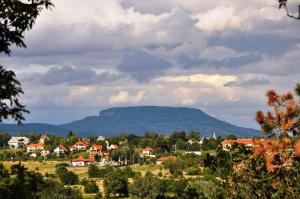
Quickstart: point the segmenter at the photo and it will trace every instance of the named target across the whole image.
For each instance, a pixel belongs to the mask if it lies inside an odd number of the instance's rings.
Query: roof
[[[147,147],[143,150],[146,151],[152,151],[154,150],[150,147]]]
[[[104,153],[104,156],[108,157],[109,155],[109,153]]]
[[[177,159],[175,156],[168,156],[166,157],[161,157],[156,160],[158,161],[173,161]]]
[[[103,146],[102,145],[98,145],[94,144],[91,148],[96,148],[96,150],[100,150],[100,152],[103,148]]]
[[[83,162],[81,161],[86,162],[91,162],[95,160],[93,159],[89,158],[91,159],[86,159],[82,156],[81,155],[76,159],[71,161],[74,162]]]
[[[33,143],[27,146],[28,147],[44,147],[44,145],[42,144],[37,143]]]
[[[252,139],[238,139],[236,140],[226,140],[222,141],[222,145],[227,144],[231,144],[233,142],[240,144],[242,144],[249,145],[249,144],[253,145],[254,144],[254,140]]]
[[[61,149],[66,152],[67,150],[64,145],[60,144],[59,147]]]

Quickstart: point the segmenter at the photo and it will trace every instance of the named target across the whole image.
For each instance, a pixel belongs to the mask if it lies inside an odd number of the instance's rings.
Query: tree
[[[19,98],[20,94],[23,94],[23,90],[22,90],[20,82],[16,79],[15,73],[13,71],[9,71],[0,66],[0,123],[4,120],[8,119],[10,117],[19,123],[19,124],[25,119],[23,115],[24,113],[28,113],[30,112],[26,110],[24,105],[23,105],[19,102]]]
[[[57,177],[58,175],[61,181],[64,185],[71,185],[78,184],[79,182],[78,176],[73,172],[72,171],[68,171],[65,164],[60,164],[56,165],[56,171]]]
[[[84,192],[87,193],[97,193],[99,192],[99,188],[94,180],[88,180],[83,184],[84,188]]]
[[[281,8],[285,9],[286,13],[287,16],[294,19],[300,20],[300,3],[298,6],[298,17],[291,14],[287,6],[288,0],[278,0],[279,5],[279,9],[283,9]]]
[[[0,132],[0,148],[2,148],[7,145],[7,143],[11,137],[8,133]]]
[[[151,172],[147,171],[144,177],[142,177],[138,175],[134,178],[134,182],[131,190],[131,194],[133,198],[141,198],[150,199],[163,198],[164,192],[162,189],[161,184],[159,179],[154,176]]]
[[[188,139],[190,139],[199,140],[200,138],[200,133],[195,131],[191,131],[188,135]]]
[[[288,132],[293,133],[293,135],[298,135],[300,132],[300,104],[299,100],[296,100],[294,96],[291,92],[281,95],[277,94],[276,90],[270,90],[265,94],[268,98],[268,105],[273,107],[273,111],[269,111],[266,113],[260,110],[256,112],[256,121],[260,124],[261,128],[264,133],[273,135],[277,134],[282,135],[287,135]],[[300,84],[297,84],[295,89],[296,95],[300,96]]]
[[[48,9],[53,6],[49,0],[28,0],[27,2],[19,0],[0,0],[0,52],[5,54],[10,55],[11,51],[11,46],[15,45],[18,47],[26,47],[24,41],[24,35],[25,31],[31,29],[37,17],[44,8]],[[25,119],[23,115],[25,113],[29,113],[29,111],[25,109],[25,106],[20,103],[19,98],[23,91],[20,82],[17,80],[14,72],[5,69],[0,64],[0,122],[7,119],[11,117],[13,119],[19,124]]]
[[[236,135],[230,134],[225,137],[225,138],[229,140],[237,140],[237,137],[235,136]]]
[[[126,177],[122,176],[120,172],[118,171],[112,171],[105,175],[103,182],[103,184],[106,196],[108,197],[112,196],[127,197],[128,195],[128,180]]]

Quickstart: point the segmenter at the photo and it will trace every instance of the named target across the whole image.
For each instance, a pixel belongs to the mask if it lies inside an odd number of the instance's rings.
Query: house
[[[156,160],[156,165],[162,165],[164,162],[169,161],[176,161],[177,158],[174,156],[169,156],[165,157],[161,157]]]
[[[144,156],[151,157],[156,157],[153,153],[153,149],[151,147],[148,147],[144,148],[142,153],[141,156],[142,157],[146,157]]]
[[[44,150],[44,145],[42,144],[37,143],[33,143],[29,145],[27,145],[27,152],[31,153],[34,152]]]
[[[78,141],[70,147],[70,149],[71,151],[76,150],[86,150],[89,145],[89,142],[87,141],[79,141],[81,140]]]
[[[188,140],[187,143],[191,145],[196,144],[201,144],[200,140],[192,139]]]
[[[45,144],[45,141],[50,139],[49,138],[46,134],[44,134],[40,136],[38,143],[43,144]]]
[[[221,142],[223,143],[221,143],[224,151],[225,150],[229,150],[231,147],[233,142],[234,143],[242,144],[248,147],[253,147],[254,145],[254,139],[238,139],[236,140],[225,140]]]
[[[89,151],[91,159],[92,158],[96,157],[94,156],[96,155],[101,156],[102,155],[102,151],[103,147],[102,145],[97,145],[95,144],[91,146]]]
[[[65,145],[60,144],[62,145],[60,145],[54,149],[54,153],[58,156],[61,154],[65,154],[68,150],[63,146]]]
[[[91,158],[87,159],[86,159],[81,156],[79,156],[79,157],[71,162],[72,166],[87,166],[93,163],[94,161],[95,160]]]
[[[105,141],[106,138],[103,136],[98,136],[97,141]]]
[[[114,144],[110,145],[108,141],[106,139],[106,146],[108,150],[111,150],[118,149],[118,145]]]
[[[25,137],[17,137],[13,136],[8,142],[8,144],[10,147],[11,148],[17,148],[27,145],[29,142],[29,138]]]

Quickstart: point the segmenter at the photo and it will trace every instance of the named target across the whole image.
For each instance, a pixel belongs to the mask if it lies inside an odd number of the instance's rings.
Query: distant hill
[[[55,125],[40,123],[28,123],[26,124],[21,125],[11,124],[0,124],[0,131],[7,132],[13,135],[19,134],[38,133],[44,133],[60,135],[66,135],[68,132],[68,130],[64,128]]]
[[[210,116],[202,111],[194,108],[176,107],[146,106],[139,106],[135,107],[124,107],[112,108],[100,111],[99,116],[90,116],[80,120],[61,125],[37,124],[28,124],[24,125],[25,128],[14,125],[0,125],[0,131],[15,132],[18,130],[33,132],[42,132],[60,134],[65,134],[70,130],[78,133],[82,136],[95,135],[107,135],[105,136],[115,135],[122,132],[133,133],[139,135],[143,135],[145,131],[153,131],[165,134],[169,134],[174,131],[190,131],[192,130],[200,132],[202,136],[212,135],[215,132],[217,136],[222,136],[230,134],[234,134],[241,137],[250,137],[260,135],[259,131],[253,129],[238,127],[229,123],[222,121]]]

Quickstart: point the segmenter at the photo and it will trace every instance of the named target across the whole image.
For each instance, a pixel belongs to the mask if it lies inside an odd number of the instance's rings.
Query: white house
[[[77,141],[75,144],[70,147],[70,149],[71,151],[76,150],[86,150],[89,145],[89,143],[84,141]]]
[[[29,145],[27,145],[27,152],[32,153],[33,152],[40,151],[44,150],[44,145],[42,144],[37,143],[33,143]]]
[[[67,150],[63,145],[59,145],[59,146],[55,148],[53,152],[58,156],[61,154],[65,154],[67,151]]]
[[[143,155],[147,156],[152,155],[153,151],[154,150],[150,147],[145,147],[147,148],[143,149]]]
[[[105,141],[106,138],[103,136],[98,136],[97,141]]]
[[[17,148],[27,145],[29,142],[29,138],[25,137],[14,137],[16,136],[12,137],[8,142],[8,146],[9,144],[10,148]]]
[[[81,156],[79,156],[79,157],[71,162],[72,166],[86,166],[92,164],[94,161],[94,159],[86,159]]]
[[[253,147],[254,145],[254,139],[238,139],[236,140],[225,140],[221,142],[223,143],[221,143],[224,151],[225,150],[229,150],[231,147],[233,142],[234,143],[242,144],[248,147]]]

